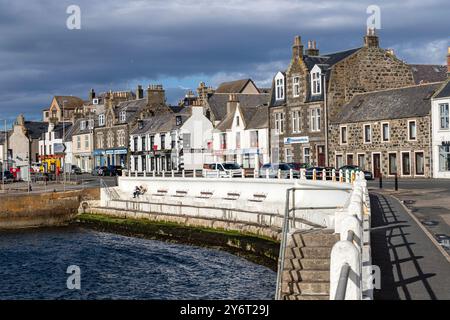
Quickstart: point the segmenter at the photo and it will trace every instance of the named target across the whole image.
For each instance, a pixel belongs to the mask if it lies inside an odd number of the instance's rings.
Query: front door
[[[381,155],[379,154],[373,154],[373,170],[374,178],[379,178],[381,175]]]
[[[318,166],[322,166],[321,167],[325,166],[325,147],[323,146],[317,146],[317,154]]]

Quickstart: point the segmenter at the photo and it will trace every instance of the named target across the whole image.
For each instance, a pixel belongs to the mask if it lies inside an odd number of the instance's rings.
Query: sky
[[[316,40],[320,53],[328,53],[362,46],[369,15],[366,11],[368,6],[377,5],[380,9],[380,28],[378,32],[382,48],[393,48],[398,58],[410,63],[445,64],[450,35],[450,0],[383,0],[311,1],[289,0],[129,0],[76,1],[72,0],[0,0],[0,121],[7,119],[9,124],[22,112],[27,120],[40,120],[43,109],[49,106],[53,95],[72,95],[86,99],[91,87],[98,93],[110,90],[135,90],[136,85],[163,84],[169,104],[176,104],[189,88],[195,90],[201,80],[213,87],[224,81],[246,78],[252,78],[258,86],[269,87],[275,72],[286,69],[290,59],[294,35],[300,35],[305,46],[308,40]],[[72,11],[66,11],[71,4],[80,7],[80,29],[67,28],[67,20],[73,21]]]

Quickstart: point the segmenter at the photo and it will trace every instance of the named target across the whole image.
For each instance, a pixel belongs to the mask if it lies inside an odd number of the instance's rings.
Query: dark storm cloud
[[[0,118],[13,117],[19,112],[25,113],[28,118],[39,118],[41,109],[49,105],[51,96],[57,94],[77,95],[85,98],[90,87],[100,90],[133,88],[139,83],[162,82],[167,89],[170,102],[175,102],[187,88],[194,88],[201,79],[214,86],[221,81],[237,77],[253,77],[260,85],[268,85],[274,72],[286,67],[290,54],[291,41],[294,35],[301,34],[304,42],[311,38],[317,40],[321,51],[326,52],[361,46],[367,16],[366,9],[373,1],[319,1],[273,0],[253,1],[235,0],[209,1],[122,1],[118,0],[100,1],[65,1],[55,0],[33,1],[16,0],[12,1],[0,0],[0,114]],[[444,63],[450,27],[447,14],[450,10],[448,1],[411,1],[374,1],[381,9],[382,28],[380,32],[382,45],[394,48],[400,58],[417,63]],[[66,8],[73,3],[81,7],[81,30],[67,30],[66,25]]]

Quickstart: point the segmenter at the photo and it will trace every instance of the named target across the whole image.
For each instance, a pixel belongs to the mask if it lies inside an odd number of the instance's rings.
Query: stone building
[[[98,112],[98,123],[94,130],[94,165],[99,166],[114,165],[127,167],[130,159],[129,154],[129,150],[130,130],[136,126],[138,119],[141,119],[159,114],[170,113],[174,112],[166,105],[165,92],[161,85],[150,85],[147,90],[147,97],[144,98],[142,87],[138,86],[136,95],[126,94],[111,94],[105,98],[105,105]]]
[[[329,121],[339,116],[345,104],[357,93],[393,88],[403,87],[414,83],[411,67],[395,57],[392,50],[386,50],[379,47],[379,39],[373,30],[368,30],[362,47],[329,54],[320,54],[315,41],[309,41],[305,51],[300,36],[295,37],[292,49],[292,59],[286,71],[277,73],[274,78],[271,91],[270,114],[270,127],[271,157],[273,162],[299,162],[323,166],[330,163],[328,136],[329,132],[328,125]]]
[[[43,110],[43,121],[48,122],[53,119],[53,121],[57,120],[59,122],[66,122],[71,121],[71,119],[76,110],[82,107],[84,103],[82,99],[77,97],[71,96],[54,96],[52,100],[51,104],[49,108]]]
[[[357,165],[365,170],[371,171],[375,177],[392,177],[396,174],[402,177],[431,177],[431,121],[430,117],[431,109],[431,98],[442,83],[433,83],[357,94],[343,107],[340,115],[331,121],[329,141],[330,149],[330,165],[338,168],[344,165]]]

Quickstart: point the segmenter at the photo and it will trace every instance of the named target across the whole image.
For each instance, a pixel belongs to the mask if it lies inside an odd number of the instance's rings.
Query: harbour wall
[[[0,196],[0,229],[14,229],[34,227],[55,226],[67,224],[77,213],[81,203],[84,201],[88,201],[100,199],[100,188],[91,188],[87,189],[61,192],[53,192],[34,194],[12,195],[4,195]]]

